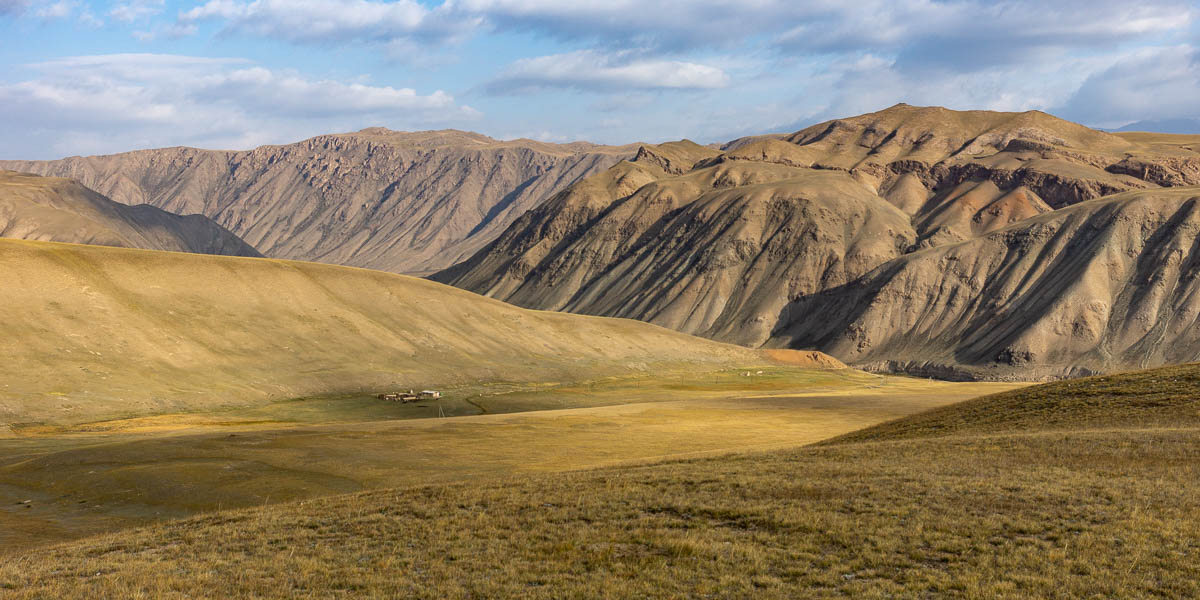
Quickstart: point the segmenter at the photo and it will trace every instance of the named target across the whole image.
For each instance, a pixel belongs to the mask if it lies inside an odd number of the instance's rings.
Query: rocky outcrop
[[[350,134],[321,136],[293,144],[236,152],[173,148],[49,161],[0,161],[0,167],[34,173],[74,178],[121,203],[148,204],[179,214],[203,213],[238,235],[268,256],[342,264],[399,272],[426,272],[448,266],[470,255],[498,235],[519,216],[568,185],[634,155],[637,147],[606,147],[583,143],[557,145],[525,140],[502,142],[477,134],[455,131],[407,133],[374,128]]]
[[[1165,187],[1200,185],[1200,157],[1192,157],[1180,158],[1176,157],[1148,159],[1143,157],[1128,157],[1119,162],[1108,166],[1107,170],[1113,173],[1132,176]]]
[[[69,179],[43,177],[0,170],[0,237],[30,240],[74,243],[233,256],[261,256],[256,250],[227,230],[201,215],[180,216],[148,205],[129,206],[115,202]]]
[[[678,142],[671,142],[655,145],[646,145],[640,146],[634,160],[639,164],[656,166],[664,172],[674,175],[678,175],[689,171],[701,160],[718,156],[720,152],[711,148],[697,144],[689,140],[682,140]]]

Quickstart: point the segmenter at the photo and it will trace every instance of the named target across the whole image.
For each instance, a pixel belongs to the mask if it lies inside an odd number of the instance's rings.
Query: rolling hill
[[[1200,181],[1200,137],[1099,132],[1040,112],[957,111],[899,105],[876,113],[819,124],[789,135],[745,138],[718,150],[685,142],[643,147],[634,159],[571,186],[516,221],[492,243],[467,260],[431,278],[526,307],[640,319],[701,336],[751,346],[818,347],[849,363],[963,377],[1008,377],[1004,363],[1009,354],[1035,377],[1154,365],[1197,356],[1186,346],[1146,353],[1120,321],[1093,326],[1092,341],[1062,348],[1061,315],[1042,315],[1051,306],[1118,300],[1081,278],[1098,271],[1057,267],[1034,289],[1019,289],[1040,299],[1003,312],[1010,321],[978,331],[981,321],[921,304],[929,299],[910,290],[869,296],[863,292],[907,264],[929,265],[922,289],[954,289],[953,302],[978,307],[1010,304],[997,287],[960,287],[955,270],[921,261],[966,247],[994,253],[1009,232],[1078,217],[1102,197],[1185,204]],[[1144,248],[1139,236],[1164,224],[1163,215],[1176,215],[1179,207],[1162,206],[1150,211],[1125,210],[1101,242],[1089,237],[1099,222],[1063,231],[1046,253],[1087,245],[1153,252],[1157,240]],[[926,329],[903,329],[904,342],[851,346],[859,312],[890,314],[903,310],[921,311],[929,326],[955,330],[937,339]],[[1153,269],[1148,256],[1104,273],[1116,294],[1137,289]],[[1000,339],[1002,331],[1033,328],[1030,340]],[[1145,311],[1158,300],[1141,296],[1129,301]],[[1077,256],[1042,257],[1047,265],[1080,260]],[[878,322],[872,336],[906,325]]]
[[[179,216],[148,205],[129,206],[117,203],[71,180],[0,171],[0,237],[185,252],[239,256],[261,256],[253,248],[225,229],[200,215]]]
[[[1200,365],[1193,363],[1147,370],[1059,381],[986,396],[930,410],[863,429],[822,442],[828,444],[892,441],[950,436],[989,435],[1017,432],[1091,430],[1144,430],[1200,427],[1200,401],[1196,398],[1200,389]]]
[[[517,217],[566,185],[634,155],[637,146],[609,147],[585,143],[551,144],[527,140],[499,141],[479,134],[457,131],[401,132],[372,128],[353,133],[320,136],[294,144],[261,147],[250,151],[215,151],[186,148],[170,148],[48,161],[0,161],[0,168],[75,179],[120,203],[152,205],[177,214],[201,213],[234,232],[268,257],[333,263],[396,272],[426,272],[446,267],[468,256],[495,237]]]
[[[0,424],[77,423],[102,419],[252,404],[299,396],[491,381],[566,381],[671,368],[715,369],[756,357],[750,350],[692,337],[639,322],[530,311],[425,280],[362,269],[264,259],[211,256],[0,239],[0,268],[7,276],[0,297]]]

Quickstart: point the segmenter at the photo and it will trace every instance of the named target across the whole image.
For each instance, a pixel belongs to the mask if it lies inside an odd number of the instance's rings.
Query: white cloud
[[[720,46],[765,32],[779,31],[780,19],[793,19],[821,9],[827,2],[795,2],[784,0],[662,0],[651,2],[632,0],[577,0],[569,3],[547,0],[458,0],[450,3],[455,11],[483,17],[489,25],[499,29],[534,31],[562,39],[597,41],[605,45],[649,46],[675,50],[700,46]]]
[[[808,81],[805,97],[819,104],[816,110],[805,117],[812,122],[875,111],[900,102],[918,105],[935,105],[960,110],[978,109],[1004,111],[1047,110],[1064,102],[1080,87],[1089,75],[1103,68],[1111,58],[1102,56],[1058,60],[1042,64],[996,65],[970,72],[940,72],[915,77],[899,65],[896,60],[876,55],[865,55],[834,62],[823,72],[814,74]]]
[[[662,0],[651,3],[637,0],[453,0],[447,5],[460,13],[478,16],[494,27],[507,30],[534,31],[560,39],[590,41],[609,46],[630,45],[670,50],[720,47],[746,43],[756,37],[770,36],[785,50],[806,52],[901,51],[910,47],[927,60],[937,59],[940,50],[946,62],[998,59],[1047,48],[1084,46],[1105,47],[1119,41],[1186,29],[1196,17],[1195,3],[1184,0],[1147,0],[1132,3],[1121,0],[1060,0],[1050,3],[1039,0],[862,0],[853,3],[840,0]]]
[[[492,93],[518,93],[536,89],[550,87],[599,90],[709,89],[726,87],[729,83],[729,76],[721,69],[707,65],[689,62],[639,58],[628,52],[608,54],[590,50],[584,50],[569,53],[517,60],[487,86]]]
[[[838,53],[856,51],[911,53],[914,60],[940,62],[962,70],[974,62],[1005,62],[1050,49],[1081,47],[1101,48],[1120,41],[1184,30],[1196,19],[1196,6],[1187,0],[1061,0],[1051,3],[1035,0],[818,0],[577,0],[449,0],[431,9],[413,0],[210,0],[179,15],[181,25],[209,20],[224,23],[223,30],[302,43],[460,39],[485,29],[533,33],[610,49],[635,47],[670,52],[732,47],[765,39],[787,52]]]
[[[15,17],[30,16],[41,20],[44,25],[58,21],[63,21],[74,18],[80,24],[91,27],[98,27],[103,25],[103,21],[94,15],[89,6],[81,0],[62,0],[52,1],[44,0],[37,2],[29,0],[0,0],[0,16],[8,15]]]
[[[76,2],[69,0],[61,0],[57,2],[46,4],[35,11],[33,15],[45,19],[62,19],[70,16],[76,7]]]
[[[1151,0],[1135,3],[1112,0],[1061,0],[1051,3],[1034,0],[1007,0],[1001,1],[953,0],[942,2],[931,0],[864,0],[854,4],[839,4],[829,10],[813,13],[779,37],[780,41],[795,47],[820,50],[879,49],[941,41],[973,41],[977,44],[1003,39],[1015,46],[1031,42],[1040,45],[1109,44],[1122,39],[1186,28],[1196,14],[1192,3],[1178,0]],[[972,51],[971,44],[965,44],[959,51]]]
[[[273,71],[240,59],[219,59],[166,55],[137,54],[76,57],[32,65],[41,75],[33,80],[0,84],[1,126],[10,134],[0,141],[0,152],[13,158],[26,157],[32,146],[57,155],[122,151],[140,147],[187,145],[237,147],[251,140],[256,143],[292,141],[299,136],[380,125],[406,129],[474,121],[480,113],[458,103],[443,91],[421,94],[412,89],[308,78],[295,73]]]
[[[114,5],[108,13],[114,19],[124,22],[131,22],[144,20],[162,13],[164,9],[164,0],[126,0],[128,1],[119,2]]]
[[[1200,118],[1200,50],[1192,46],[1180,45],[1167,47],[1139,49],[1090,76],[1058,110],[1065,116],[1099,126],[1116,127],[1130,122],[1151,119]]]
[[[444,19],[441,12],[431,11],[414,0],[397,0],[390,2],[371,0],[211,0],[180,14],[178,23],[186,25],[207,21],[223,21],[225,31],[247,34],[302,43],[355,42],[389,42],[411,38],[450,38],[476,24],[470,20]]]

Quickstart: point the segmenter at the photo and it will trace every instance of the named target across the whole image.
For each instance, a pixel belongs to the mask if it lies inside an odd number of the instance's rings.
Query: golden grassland
[[[531,383],[678,372],[703,372],[754,363],[761,356],[751,350],[701,339],[640,322],[527,310],[440,284],[400,275],[321,264],[0,239],[0,356],[0,437],[10,428],[46,425],[71,425],[119,418],[261,406],[287,398],[352,394],[388,388],[467,386],[489,382]]]
[[[558,471],[752,449],[794,447],[935,406],[1012,386],[1004,384],[958,384],[867,374],[851,370],[825,371],[766,364],[746,378],[744,369],[714,372],[694,380],[643,376],[605,379],[582,384],[474,386],[448,392],[444,412],[466,416],[436,419],[436,402],[401,405],[366,397],[317,398],[274,403],[268,407],[133,418],[68,426],[18,428],[16,437],[0,440],[0,547],[11,552],[58,540],[223,509],[299,500],[325,495],[425,483],[476,480],[523,473]]]
[[[10,557],[0,569],[0,586],[10,598],[191,597],[200,590],[209,597],[399,597],[432,598],[755,597],[951,597],[974,598],[1193,597],[1200,592],[1200,457],[1195,430],[1056,433],[968,437],[838,446],[494,481],[373,492],[201,517]]]
[[[0,589],[12,598],[189,597],[199,591],[215,597],[399,597],[430,598],[739,597],[1176,598],[1200,596],[1200,428],[1193,419],[1145,418],[1148,406],[1170,406],[1175,415],[1195,415],[1200,406],[1200,367],[1192,366],[1022,388],[901,420],[927,424],[900,428],[907,439],[885,439],[886,424],[865,442],[849,437],[816,446],[577,471],[371,491],[196,517],[13,555],[0,568]]]
[[[1110,428],[1200,427],[1200,364],[1188,364],[1127,373],[1116,376],[1100,376],[1049,383],[942,407],[854,432],[830,441],[835,443],[1032,430],[1072,430]]]

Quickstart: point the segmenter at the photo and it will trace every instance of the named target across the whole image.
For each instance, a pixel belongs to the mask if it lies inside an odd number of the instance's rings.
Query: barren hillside
[[[913,332],[903,353],[897,345],[875,345],[871,351],[856,350],[815,331],[843,330],[856,325],[831,316],[855,311],[891,311],[900,300],[890,295],[836,299],[836,312],[799,311],[793,301],[831,290],[858,290],[876,269],[928,248],[995,238],[996,231],[1055,219],[1061,210],[1111,195],[1142,190],[1153,198],[1159,189],[1200,184],[1200,136],[1106,134],[1035,111],[1023,113],[971,112],[900,105],[873,114],[819,124],[788,136],[758,136],[727,145],[724,152],[684,142],[643,147],[634,160],[577,183],[519,220],[474,257],[432,278],[527,307],[637,318],[706,337],[753,346],[772,343],[820,347],[855,365],[916,360],[908,347],[921,347],[946,366],[992,363],[1003,347],[971,350]],[[1016,329],[1053,318],[1036,311],[1079,297],[1110,304],[1111,297],[1059,296],[1085,271],[1056,272],[1037,291],[1046,300],[1033,309],[1008,315]],[[1160,364],[1183,349],[1149,352],[1123,345],[1084,361],[1096,368]],[[1045,373],[1065,374],[1063,361],[1083,350],[1053,348],[1057,334],[1035,333],[1043,340],[1025,366],[1046,367]],[[1142,232],[1161,226],[1158,213],[1124,217],[1133,223],[1117,235],[1136,247]],[[1114,271],[1122,286],[1137,286],[1147,264]],[[963,290],[955,302],[1004,302],[988,296],[996,290]],[[1128,340],[1127,327],[1115,322],[1096,338]],[[946,287],[954,270],[930,270],[928,285]],[[967,324],[949,320],[938,325],[955,328],[954,335],[984,335]]]
[[[527,140],[499,141],[477,134],[450,130],[412,133],[373,128],[353,133],[321,136],[293,144],[237,152],[171,148],[48,161],[0,161],[0,168],[71,178],[121,203],[151,205],[180,214],[202,213],[234,232],[267,256],[357,266],[397,272],[427,272],[451,265],[489,242],[521,214],[565,186],[632,156],[637,147],[605,147],[585,143],[550,144]]]
[[[1023,379],[1079,375],[1200,360],[1200,255],[1195,242],[1200,234],[1200,186],[1123,193],[1061,209],[964,242],[913,253],[887,263],[850,284],[799,299],[788,307],[788,320],[774,336],[772,344],[818,347],[850,363],[939,375]]]
[[[242,256],[259,256],[258,252],[227,230],[201,215],[179,216],[148,205],[129,206],[115,202],[71,180],[0,171],[0,237],[211,254]]]

